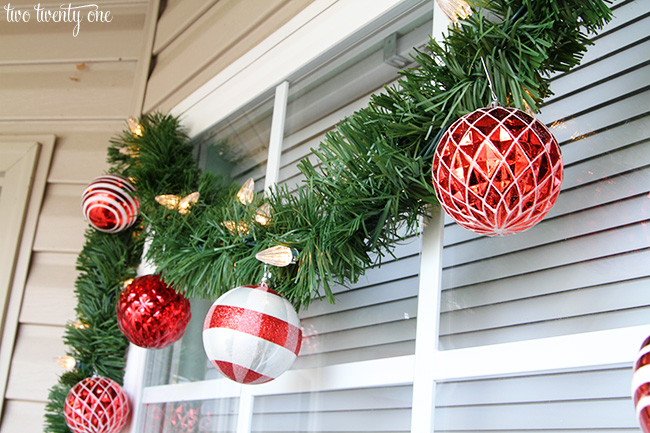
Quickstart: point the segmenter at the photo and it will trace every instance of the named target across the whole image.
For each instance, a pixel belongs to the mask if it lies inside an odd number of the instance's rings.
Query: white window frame
[[[425,221],[422,242],[415,354],[411,355],[298,370],[290,370],[274,381],[262,385],[246,386],[223,379],[141,388],[146,350],[131,346],[124,386],[134,401],[135,414],[131,432],[139,431],[138,420],[142,405],[191,400],[204,400],[233,397],[239,398],[237,433],[250,432],[254,399],[261,396],[289,393],[310,392],[407,385],[413,385],[411,432],[434,432],[435,392],[437,383],[454,380],[548,372],[582,371],[606,367],[629,366],[636,360],[638,346],[650,333],[650,325],[638,326],[452,350],[438,350],[439,332],[443,234],[443,213],[437,208],[430,220]],[[280,167],[283,126],[290,76],[362,30],[367,24],[379,19],[388,12],[408,9],[424,0],[374,0],[371,8],[366,1],[317,0],[267,40],[238,60],[175,108],[171,114],[182,115],[192,137],[225,118],[257,97],[274,89],[276,94],[266,176],[267,188],[276,181]],[[449,22],[435,4],[432,36],[440,37]],[[263,78],[256,74],[261,70],[266,72]]]

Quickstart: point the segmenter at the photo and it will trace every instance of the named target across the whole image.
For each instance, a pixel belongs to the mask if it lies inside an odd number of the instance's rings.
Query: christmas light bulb
[[[127,288],[133,281],[134,279],[132,278],[130,279],[128,279],[123,282],[122,285],[123,288]]]
[[[233,221],[225,221],[220,224],[225,227],[230,231],[231,235],[239,234],[240,236],[249,234],[248,225],[247,225],[241,222],[237,223]]]
[[[189,213],[189,209],[192,205],[197,203],[200,195],[199,192],[194,192],[181,199],[178,205],[178,212],[184,215]]]
[[[271,207],[269,203],[264,203],[258,210],[255,219],[259,224],[264,225],[268,224],[271,214]]]
[[[70,326],[74,327],[76,329],[84,329],[89,328],[89,325],[85,324],[79,320],[75,320],[77,321],[70,323]]]
[[[131,132],[133,134],[140,137],[143,135],[143,128],[141,124],[140,124],[135,120],[131,118],[128,118],[127,121],[129,129]]]
[[[238,200],[244,205],[252,203],[254,195],[254,181],[252,177],[247,179],[243,186],[240,189],[237,194]]]
[[[464,0],[436,0],[440,8],[443,12],[449,19],[452,22],[456,22],[460,19],[467,18],[472,12],[470,4]]]
[[[58,356],[56,359],[56,363],[67,371],[69,371],[73,369],[76,365],[76,361],[74,357],[70,356]]]
[[[166,195],[159,195],[155,197],[155,201],[171,210],[176,208],[178,205],[180,201],[180,197],[176,195],[168,194],[164,194]]]
[[[296,250],[286,246],[275,246],[259,252],[255,256],[257,260],[270,265],[278,267],[285,267],[296,262],[295,261],[298,253]]]

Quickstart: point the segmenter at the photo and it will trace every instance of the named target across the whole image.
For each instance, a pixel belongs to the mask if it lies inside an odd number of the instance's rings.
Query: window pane
[[[650,258],[650,235],[647,222],[650,214],[648,195],[650,171],[650,92],[647,87],[650,70],[646,20],[631,19],[629,23],[614,20],[594,41],[582,66],[570,73],[555,77],[551,85],[556,94],[544,107],[540,119],[550,125],[562,149],[565,167],[563,188],[555,206],[539,225],[522,234],[500,238],[480,237],[448,221],[445,231],[444,263],[440,346],[449,349],[647,324],[650,301],[648,262]],[[638,2],[620,2],[614,15],[636,17],[625,10],[637,7]]]

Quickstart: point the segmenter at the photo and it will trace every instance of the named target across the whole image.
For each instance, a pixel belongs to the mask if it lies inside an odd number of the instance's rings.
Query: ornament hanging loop
[[[268,264],[264,264],[263,274],[262,278],[260,282],[260,286],[264,286],[269,287],[269,282],[272,277],[272,273],[270,272]]]
[[[488,81],[488,85],[491,92],[491,96],[492,100],[489,105],[490,109],[496,107],[500,105],[494,89],[492,80],[487,68],[483,57],[481,57],[481,61]]]

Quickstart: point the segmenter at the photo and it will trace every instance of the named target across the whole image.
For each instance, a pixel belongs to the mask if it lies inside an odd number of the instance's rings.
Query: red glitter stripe
[[[273,378],[263,375],[239,365],[224,361],[213,361],[213,363],[218,370],[231,379],[237,382],[247,384],[259,384],[271,381]]]
[[[292,351],[297,355],[300,349],[301,343],[301,330],[287,322],[272,316],[255,311],[239,307],[218,305],[215,309],[210,311],[211,316],[209,326],[209,328],[223,328],[235,330],[264,339]]]

